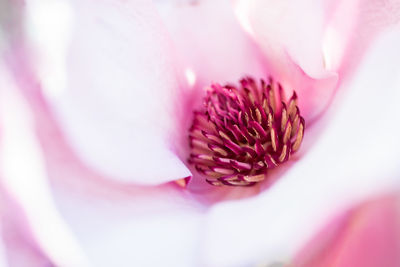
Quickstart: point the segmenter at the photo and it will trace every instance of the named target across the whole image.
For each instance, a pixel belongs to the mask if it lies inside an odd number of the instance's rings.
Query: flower
[[[268,262],[290,258],[331,212],[365,197],[397,185],[398,163],[394,147],[398,147],[397,126],[389,114],[399,114],[397,102],[396,33],[386,32],[373,43],[372,39],[399,18],[395,3],[375,1],[306,2],[293,5],[287,1],[235,1],[236,15],[228,1],[171,2],[127,1],[86,1],[44,2],[28,1],[26,9],[27,34],[20,37],[21,27],[12,32],[17,38],[8,38],[4,55],[5,61],[20,90],[15,97],[6,96],[13,103],[24,103],[16,110],[25,110],[19,119],[20,124],[4,124],[5,128],[23,134],[21,139],[11,134],[12,146],[9,150],[2,148],[3,158],[13,160],[8,171],[9,178],[37,177],[29,190],[16,192],[5,182],[5,187],[21,205],[36,242],[36,248],[58,266],[73,258],[74,266],[85,265],[87,261],[94,266],[153,265],[189,266],[196,265],[223,266],[252,264],[264,260]],[[266,191],[267,183],[250,188],[212,188],[195,178],[185,190],[167,182],[191,175],[183,162],[188,154],[187,133],[193,108],[200,102],[203,87],[211,82],[234,81],[246,74],[265,78],[266,72],[281,82],[284,88],[294,88],[299,96],[299,106],[308,126],[301,152],[297,157],[269,175],[282,178]],[[28,140],[32,151],[40,152],[24,157],[16,144],[18,139]],[[45,224],[55,232],[52,240],[42,228]],[[19,173],[24,165],[31,166],[28,173]],[[32,196],[46,196],[39,202]],[[368,47],[368,57],[360,61]],[[340,88],[334,101],[335,88]],[[50,189],[45,182],[48,177],[50,182]],[[241,29],[237,16],[246,33]],[[172,142],[174,153],[169,149]]]

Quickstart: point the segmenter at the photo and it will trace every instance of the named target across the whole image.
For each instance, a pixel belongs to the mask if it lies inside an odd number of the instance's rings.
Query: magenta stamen
[[[207,88],[207,94],[204,101],[204,110],[194,112],[193,124],[189,131],[189,138],[192,151],[188,160],[199,173],[206,176],[206,181],[213,185],[250,186],[267,178],[267,171],[289,160],[290,156],[299,149],[304,135],[305,124],[304,120],[300,115],[300,111],[297,105],[297,96],[294,91],[289,100],[285,101],[284,90],[281,85],[276,83],[270,78],[267,83],[262,79],[258,85],[250,76],[240,80],[239,88],[232,85],[222,86],[218,84],[214,84]]]

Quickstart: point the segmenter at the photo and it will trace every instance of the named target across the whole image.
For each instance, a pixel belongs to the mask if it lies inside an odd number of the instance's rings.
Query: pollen
[[[289,99],[285,99],[284,90],[281,85],[269,78],[267,83],[262,78],[258,84],[253,78],[247,77],[240,81],[240,86],[212,84],[207,90],[202,110],[195,111],[192,125],[189,131],[189,142],[191,150],[189,161],[201,175],[205,177],[207,182],[213,185],[250,186],[267,179],[267,171],[289,160],[291,155],[299,150],[304,134],[305,122],[297,105],[297,96],[295,90]]]

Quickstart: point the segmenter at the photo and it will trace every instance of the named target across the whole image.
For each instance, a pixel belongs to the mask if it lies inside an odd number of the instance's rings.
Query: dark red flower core
[[[229,85],[222,86],[218,84],[211,85],[204,100],[204,110],[194,112],[194,118],[189,137],[191,150],[189,162],[194,165],[197,171],[207,177],[206,181],[213,185],[234,185],[245,186],[252,185],[266,178],[267,170],[275,167],[289,160],[290,155],[298,150],[303,138],[305,124],[304,120],[300,115],[300,111],[297,105],[297,97],[295,91],[289,100],[285,101],[284,92],[280,84],[276,84],[270,78],[268,84],[262,79],[258,85],[252,78],[245,78],[240,81],[241,87]]]

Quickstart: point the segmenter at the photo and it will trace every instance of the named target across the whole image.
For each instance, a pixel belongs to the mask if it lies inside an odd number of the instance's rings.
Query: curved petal
[[[234,0],[237,15],[243,27],[257,42],[262,48],[270,65],[271,73],[297,91],[304,102],[299,104],[302,109],[306,108],[304,115],[308,121],[317,117],[330,104],[336,88],[336,79],[343,81],[347,79],[361,61],[362,57],[374,38],[384,29],[400,21],[400,7],[397,1],[371,1],[353,0],[333,1],[307,0],[294,2],[290,1]],[[306,75],[302,82],[293,82],[293,75],[295,81],[303,70]],[[310,95],[315,96],[318,100],[307,101]],[[327,82],[314,84],[315,79]],[[310,82],[315,86],[309,86]]]
[[[264,261],[268,263],[288,260],[311,235],[331,213],[374,194],[400,186],[398,178],[400,174],[398,152],[400,141],[398,137],[399,125],[393,121],[400,115],[400,106],[398,105],[400,80],[397,66],[400,56],[397,52],[400,42],[398,31],[385,34],[374,46],[353,82],[347,85],[346,92],[333,108],[336,112],[330,114],[330,124],[326,125],[318,140],[311,140],[313,128],[305,137],[305,142],[317,142],[306,154],[302,155],[302,159],[294,164],[278,182],[266,192],[253,198],[239,201],[219,204],[212,207],[206,225],[207,229],[203,246],[204,255],[209,266],[229,266],[235,264],[242,265]]]
[[[328,266],[344,267],[347,266],[363,266],[368,267],[381,266],[394,267],[400,265],[400,257],[399,253],[400,249],[400,199],[398,195],[390,195],[371,200],[356,207],[329,222],[329,224],[319,233],[298,253],[293,261],[293,264],[300,267],[305,266],[309,267]]]
[[[262,48],[264,53],[268,56],[269,61],[275,61],[270,64],[278,66],[285,63],[282,57],[287,52],[293,60],[308,74],[314,77],[318,77],[325,72],[324,67],[320,40],[323,32],[324,19],[323,12],[323,2],[318,0],[297,1],[293,3],[292,1],[279,1],[271,0],[265,1],[253,0],[247,1],[235,0],[234,4],[237,16],[243,27],[257,42]]]
[[[323,4],[319,1],[314,0],[304,1],[260,1],[256,0],[244,1],[233,1],[237,16],[243,27],[255,40],[265,54],[270,73],[287,89],[294,90],[298,93],[300,102],[299,104],[306,121],[310,122],[322,112],[330,102],[337,83],[337,73],[327,70],[324,66],[324,61],[321,44],[324,23]]]
[[[107,176],[121,181],[145,184],[157,184],[185,177],[191,174],[171,150],[170,139],[176,127],[174,108],[179,102],[179,92],[183,87],[179,79],[170,43],[150,1],[93,1],[67,1],[28,1],[29,34],[33,39],[39,54],[37,60],[40,80],[45,98],[51,105],[49,111],[54,113],[67,139],[80,158],[91,167]],[[34,87],[35,81],[29,81],[26,86]],[[42,112],[41,116],[50,116]]]
[[[29,108],[22,98],[5,69],[0,65],[1,76],[0,85],[0,108],[1,138],[0,154],[1,164],[1,177],[0,181],[2,202],[6,202],[0,215],[5,216],[4,225],[12,246],[16,245],[16,249],[27,250],[27,261],[31,256],[41,261],[50,261],[57,265],[86,266],[85,258],[81,253],[80,248],[69,229],[58,214],[53,202],[47,178],[41,150],[34,133],[32,120]],[[17,261],[25,259],[21,256]],[[15,254],[10,256],[15,259]],[[46,224],[50,227],[42,227]],[[15,231],[15,236],[11,233]]]
[[[55,264],[43,251],[35,238],[22,207],[17,203],[16,199],[2,188],[0,190],[0,198],[2,202],[0,222],[1,238],[5,243],[0,245],[0,257],[0,267],[11,266],[30,266],[34,267],[51,266]]]
[[[70,188],[57,186],[54,191],[57,205],[67,224],[72,228],[85,252],[92,266],[106,267],[113,266],[198,266],[198,244],[201,237],[203,226],[202,212],[196,208],[194,203],[178,195],[178,191],[171,187],[162,189],[156,195],[152,194],[147,195],[132,191],[119,198],[111,197],[107,194],[98,195],[73,192]]]
[[[398,28],[400,20],[400,6],[397,0],[380,1],[378,0],[367,1],[361,0],[353,0],[349,1],[343,0],[338,1],[326,1],[325,6],[325,25],[323,35],[321,40],[324,57],[325,67],[330,70],[337,71],[340,75],[342,81],[350,77],[360,63],[365,53],[376,37],[386,29],[394,26]]]
[[[201,88],[208,86],[213,82],[226,83],[236,82],[245,75],[251,75],[257,78],[263,78],[266,74],[263,57],[258,48],[242,29],[236,19],[229,1],[221,0],[211,0],[189,1],[171,0],[173,1],[155,1],[159,12],[163,21],[167,28],[173,42],[179,52],[178,57],[183,68],[192,70],[196,78],[196,85]]]

